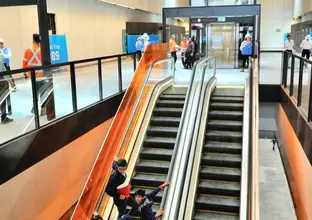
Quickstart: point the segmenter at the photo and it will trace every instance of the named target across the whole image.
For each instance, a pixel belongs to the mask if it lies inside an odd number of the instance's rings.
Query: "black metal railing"
[[[120,93],[125,89],[123,83],[123,62],[127,62],[127,69],[128,73],[134,73],[136,69],[136,53],[129,53],[127,54],[122,54],[100,57],[69,62],[58,64],[47,65],[38,67],[24,69],[20,69],[3,72],[0,73],[0,80],[6,80],[9,78],[13,78],[18,79],[25,76],[27,72],[30,77],[31,86],[28,90],[29,93],[31,89],[32,96],[30,97],[30,101],[33,107],[33,119],[35,123],[31,131],[38,129],[48,124],[53,121],[54,123],[56,118],[48,119],[49,122],[41,123],[42,119],[40,119],[40,103],[38,103],[38,90],[40,89],[40,85],[38,85],[38,81],[44,79],[45,81],[50,83],[50,90],[47,94],[47,99],[55,95],[53,81],[57,75],[67,76],[70,81],[70,85],[65,87],[70,89],[71,97],[71,103],[65,103],[72,106],[72,111],[69,113],[57,118],[57,120],[74,113],[82,109],[99,102],[110,96]],[[78,106],[79,97],[77,96],[77,69],[81,69],[85,67],[90,68],[91,65],[93,70],[88,69],[97,77],[98,84],[97,88],[92,88],[92,90],[98,89],[98,97],[93,99],[97,101],[89,101],[88,104],[80,108]],[[110,61],[117,62],[117,67],[114,66],[113,75],[116,75],[117,81],[113,92],[107,96],[104,95],[103,88],[103,71],[105,71],[102,65],[106,65],[106,61]],[[20,80],[15,80],[17,84],[17,92],[13,94],[10,90],[6,89],[0,97],[8,97],[0,100],[0,102],[4,101],[8,98],[11,100],[20,95],[19,100],[25,99],[19,91],[19,84]],[[40,78],[35,75],[39,72],[43,73],[43,77]],[[7,141],[11,140],[22,135],[22,134],[16,134],[14,138],[9,138]],[[124,59],[129,56],[134,62]],[[19,106],[16,109],[24,108],[24,106]],[[26,112],[31,116],[30,110]],[[80,73],[78,77],[82,77]],[[128,80],[132,81],[128,76]],[[128,69],[130,64],[130,70]],[[89,97],[83,97],[87,99]],[[112,71],[110,70],[110,75]]]
[[[283,54],[282,67],[282,86],[288,90],[289,95],[295,99],[297,103],[297,107],[302,108],[303,112],[307,113],[307,118],[310,123],[312,120],[312,76],[311,78],[312,72],[312,61],[290,52],[284,50]]]

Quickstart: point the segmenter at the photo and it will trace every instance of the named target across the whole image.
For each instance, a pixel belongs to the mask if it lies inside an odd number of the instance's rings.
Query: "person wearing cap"
[[[114,160],[112,167],[113,168],[113,172],[111,175],[106,188],[105,191],[110,197],[113,197],[114,203],[117,207],[119,212],[118,217],[119,218],[126,214],[126,210],[127,204],[131,206],[132,207],[137,207],[136,203],[130,195],[130,186],[127,181],[127,176],[126,172],[127,166],[127,161],[123,159],[118,159],[117,156]]]
[[[5,66],[7,71],[10,71],[10,61],[12,57],[12,54],[10,48],[5,47],[3,39],[0,39],[0,54],[3,55],[3,62]],[[9,75],[9,80],[12,91],[14,92],[16,91],[16,87],[15,82],[12,76],[13,75]]]
[[[305,59],[309,59],[311,54],[312,44],[311,38],[310,35],[307,35],[300,45],[300,46],[302,50],[302,55],[300,56],[307,58]],[[306,67],[306,64],[305,65]]]
[[[1,119],[1,124],[5,124],[9,123],[13,121],[14,120],[9,118],[8,119],[6,110],[7,104],[7,98],[9,91],[9,86],[8,82],[4,79],[4,77],[1,73],[6,71],[6,67],[5,67],[3,59],[3,55],[0,55],[0,103]]]
[[[291,35],[287,35],[287,40],[285,42],[285,51],[286,51],[292,54],[293,52],[294,46],[295,44],[293,40]],[[287,56],[288,61],[289,61],[290,61],[289,57],[292,58],[290,57],[292,56]],[[289,65],[288,65],[289,67],[291,66]],[[288,63],[290,62],[288,62],[286,62]]]
[[[142,36],[143,41],[143,45],[142,52],[143,54],[145,52],[146,48],[150,43],[149,42],[149,37],[147,33],[144,33]]]
[[[175,40],[175,36],[173,35],[172,35],[169,42],[169,46],[171,55],[174,59],[175,64],[177,60],[177,55],[176,53],[179,48],[180,47],[176,44]]]
[[[153,202],[157,194],[166,187],[170,185],[170,181],[167,181],[161,185],[148,194],[146,194],[145,190],[141,189],[138,189],[135,193],[135,199],[138,205],[138,207],[134,207],[130,210],[129,214],[132,216],[138,213],[140,217],[140,220],[156,220],[156,218],[161,216],[164,212],[163,210],[159,210],[155,216],[152,209]]]
[[[144,43],[141,37],[139,37],[136,42],[136,49],[138,56],[139,61],[141,59],[143,46]]]
[[[242,54],[242,62],[241,73],[242,71],[243,73],[246,66],[246,62],[247,64],[248,60],[252,53],[252,47],[251,36],[250,34],[246,34],[245,37],[244,41],[241,43],[240,50]]]

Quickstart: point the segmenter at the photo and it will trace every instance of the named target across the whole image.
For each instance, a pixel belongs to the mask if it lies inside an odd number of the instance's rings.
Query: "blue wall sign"
[[[142,35],[127,35],[127,43],[128,53],[132,53],[136,52],[136,47],[135,47],[137,39],[137,38],[141,36]],[[159,35],[149,35],[149,43],[152,44],[158,44],[160,42],[159,39]]]
[[[68,54],[67,47],[66,36],[64,35],[51,35],[49,36],[50,44],[51,64],[57,64],[61,63],[68,62]]]

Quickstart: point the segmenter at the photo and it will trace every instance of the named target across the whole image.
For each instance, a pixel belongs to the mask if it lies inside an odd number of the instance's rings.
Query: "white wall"
[[[257,3],[261,4],[261,49],[281,49],[284,45],[284,34],[291,31],[291,26],[294,22],[292,18],[293,11],[293,0],[258,0]],[[277,32],[276,29],[281,29],[281,32]]]
[[[65,34],[67,37],[68,51],[70,60],[74,60],[122,53],[122,29],[125,29],[126,21],[149,22],[161,22],[161,15],[144,12],[111,5],[88,0],[48,0],[48,13],[56,13],[56,26],[58,34]],[[10,47],[13,53],[13,57],[11,66],[14,68],[20,68],[22,64],[23,55],[26,48],[30,47],[32,43],[32,33],[38,33],[38,28],[37,11],[34,5],[29,7],[14,7],[0,8],[0,19],[6,22],[2,22],[0,32],[0,38],[4,39],[6,46]]]

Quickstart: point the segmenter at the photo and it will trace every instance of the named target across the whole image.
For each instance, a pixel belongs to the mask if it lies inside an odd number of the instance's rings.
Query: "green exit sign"
[[[218,22],[225,22],[226,20],[226,18],[224,17],[218,17]]]

